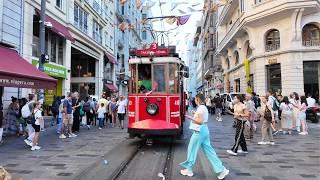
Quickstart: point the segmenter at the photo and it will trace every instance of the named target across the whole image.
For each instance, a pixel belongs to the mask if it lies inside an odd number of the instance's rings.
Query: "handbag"
[[[268,107],[266,106],[265,108],[264,117],[268,122],[272,122],[272,114]]]

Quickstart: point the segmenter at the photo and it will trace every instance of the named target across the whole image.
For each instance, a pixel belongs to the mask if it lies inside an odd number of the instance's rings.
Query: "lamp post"
[[[39,23],[40,23],[39,39],[40,49],[39,67],[40,72],[41,71],[44,71],[44,63],[46,58],[45,51],[45,18],[46,4],[46,0],[41,0],[41,4],[40,19]]]

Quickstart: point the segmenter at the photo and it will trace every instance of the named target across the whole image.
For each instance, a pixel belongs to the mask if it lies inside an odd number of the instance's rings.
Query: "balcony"
[[[232,15],[238,7],[239,5],[239,1],[237,0],[233,1],[235,0],[226,0],[226,4],[224,5],[218,21],[218,23],[219,25],[227,23],[228,20],[231,19]]]
[[[272,44],[266,45],[265,51],[268,52],[275,51],[279,49],[280,49],[280,44],[278,43],[276,44]]]
[[[218,52],[220,52],[227,44],[234,36],[237,32],[238,32],[241,21],[240,22],[241,17],[239,17],[233,24],[229,29],[222,40],[221,41],[218,46]]]
[[[304,40],[303,42],[302,40],[302,45],[306,47],[319,47],[320,45],[320,40]]]

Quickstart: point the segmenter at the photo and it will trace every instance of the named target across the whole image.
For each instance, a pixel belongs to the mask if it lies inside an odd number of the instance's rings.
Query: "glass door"
[[[281,68],[280,64],[276,64],[272,65],[268,65],[267,68],[267,89],[276,92],[281,93],[282,91],[281,74]]]

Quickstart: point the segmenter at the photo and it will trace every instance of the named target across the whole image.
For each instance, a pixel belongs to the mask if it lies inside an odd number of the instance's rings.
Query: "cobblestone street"
[[[42,134],[40,143],[43,148],[39,151],[31,152],[24,143],[22,138],[17,138],[11,137],[0,147],[0,165],[5,167],[14,177],[26,179],[86,179],[84,175],[88,176],[93,175],[93,179],[109,179],[118,165],[124,162],[133,149],[133,144],[141,141],[136,139],[127,139],[127,132],[118,128],[112,129],[109,128],[101,130],[94,128],[90,130],[83,128],[77,137],[73,139],[59,140],[55,134],[55,130],[51,128]],[[249,154],[247,155],[231,156],[226,153],[227,149],[231,148],[234,138],[234,130],[232,127],[232,120],[231,116],[225,116],[223,122],[214,121],[215,116],[212,116],[209,125],[212,143],[215,148],[217,153],[231,173],[226,179],[239,180],[288,180],[319,179],[320,175],[320,156],[319,152],[320,124],[309,124],[310,133],[308,136],[292,135],[284,135],[280,134],[275,137],[276,145],[270,146],[271,145],[263,146],[257,144],[261,137],[259,128],[252,141],[248,142]],[[153,146],[145,148],[143,150],[133,163],[129,165],[124,177],[130,177],[133,179],[161,179],[157,175],[159,171],[159,167],[164,158],[166,144],[155,142]],[[172,159],[171,179],[186,179],[186,177],[180,175],[179,171],[181,167],[177,164],[185,160],[190,131],[186,133],[187,139],[175,141],[173,148]],[[195,176],[189,179],[215,179],[216,177],[212,172],[210,166],[202,152],[201,152],[194,170]],[[145,167],[144,171],[138,168]]]

